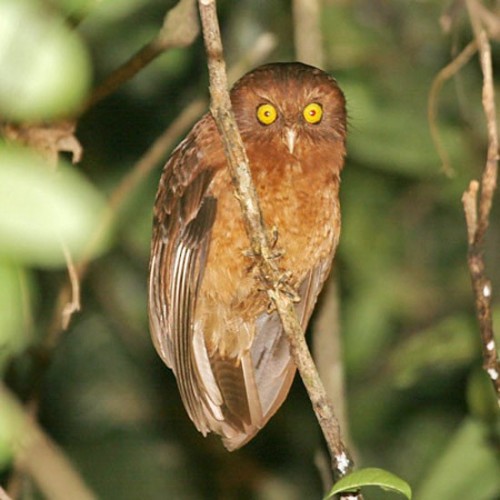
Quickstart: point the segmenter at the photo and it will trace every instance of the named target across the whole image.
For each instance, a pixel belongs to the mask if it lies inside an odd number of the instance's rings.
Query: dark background
[[[488,148],[481,102],[482,75],[476,56],[453,80],[445,83],[439,96],[437,125],[450,159],[451,175],[446,174],[432,142],[427,117],[427,102],[433,78],[472,37],[465,9],[458,10],[451,33],[445,34],[438,23],[444,7],[441,1],[325,0],[321,15],[326,69],[334,75],[347,96],[349,119],[348,154],[341,187],[343,230],[333,275],[338,285],[343,362],[350,440],[358,465],[386,468],[411,483],[417,500],[491,500],[500,498],[499,472],[499,424],[487,406],[492,391],[481,369],[480,344],[467,265],[466,231],[461,198],[471,179],[480,177]],[[230,455],[217,438],[198,435],[182,407],[173,376],[156,355],[149,339],[146,294],[152,209],[161,163],[128,193],[109,232],[107,249],[92,261],[82,285],[82,311],[74,316],[68,331],[60,336],[41,377],[39,419],[45,430],[62,448],[94,493],[102,499],[290,499],[321,498],[322,485],[316,462],[323,450],[320,432],[301,382],[297,377],[287,402],[250,444]],[[189,48],[170,50],[81,117],[76,134],[85,151],[78,168],[102,196],[108,197],[156,138],[192,100],[207,96],[207,69],[202,42],[199,36]],[[89,49],[96,84],[157,34],[167,7],[164,0],[110,2],[51,2],[63,13],[82,19],[75,29]],[[220,1],[219,10],[228,66],[240,61],[264,31],[276,36],[276,49],[262,62],[294,60],[293,19],[290,1]],[[33,391],[30,350],[50,332],[56,297],[68,279],[63,264],[57,269],[35,266],[21,266],[29,282],[31,341],[8,355],[0,365],[8,383],[21,399]],[[500,321],[500,308],[494,291],[500,289],[498,202],[493,211],[486,244],[487,272],[493,283],[496,324]],[[13,469],[9,452],[1,453],[5,487]],[[396,498],[395,494],[368,488],[366,498]],[[29,487],[18,498],[37,497]],[[494,61],[498,62],[498,45],[493,44]]]

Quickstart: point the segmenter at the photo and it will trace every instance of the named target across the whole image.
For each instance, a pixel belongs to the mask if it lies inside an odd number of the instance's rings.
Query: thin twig
[[[462,202],[465,214],[468,239],[468,246],[473,246],[477,231],[477,200],[479,189],[479,182],[476,180],[472,180],[467,191],[465,191],[462,197]]]
[[[0,382],[0,401],[2,409],[8,417],[8,421],[12,422],[12,431],[11,442],[16,458],[16,462],[21,470],[26,471],[33,478],[45,497],[54,500],[92,500],[96,498],[60,448],[56,445],[22,408],[21,404],[4,384]]]
[[[476,0],[466,0],[466,4],[480,56],[480,60],[483,77],[482,102],[487,125],[488,137],[488,145],[487,158],[480,185],[476,181],[472,181],[469,188],[464,194],[462,199],[464,206],[468,235],[468,265],[475,297],[476,312],[479,324],[482,344],[483,360],[483,366],[490,378],[496,392],[498,405],[500,406],[500,364],[494,335],[491,304],[492,292],[492,286],[490,281],[486,276],[484,258],[484,240],[489,224],[489,218],[497,182],[499,153],[498,126],[497,126],[490,43],[481,20],[479,5]]]
[[[262,217],[255,188],[253,184],[246,154],[232,111],[229,95],[215,0],[199,0],[199,4],[204,41],[207,54],[210,82],[211,104],[210,108],[216,122],[224,144],[229,169],[238,199],[241,206],[245,228],[250,241],[251,250],[257,261],[262,276],[267,286],[267,293],[275,305],[289,341],[291,353],[307,390],[331,454],[332,466],[335,478],[341,477],[349,471],[353,464],[343,443],[338,422],[335,417],[332,405],[326,394],[307,346],[292,300],[282,290],[279,279],[283,274],[276,264]]]
[[[78,312],[81,306],[80,295],[80,283],[78,273],[73,261],[71,254],[65,243],[61,242],[62,248],[66,263],[71,289],[71,299],[65,306],[61,314],[62,318],[61,326],[63,330],[67,329],[73,313]]]
[[[475,8],[479,17],[480,17],[483,26],[487,32],[489,38],[498,41],[500,40],[500,17],[498,11],[498,2],[497,5],[497,11],[496,13],[489,10],[481,3],[475,1]]]
[[[450,163],[448,154],[446,149],[443,145],[440,136],[436,118],[437,112],[437,98],[442,86],[446,81],[454,76],[470,59],[477,52],[477,45],[474,39],[467,45],[457,57],[441,70],[433,80],[429,94],[427,112],[430,131],[435,146],[442,163],[443,172],[450,178],[453,174],[453,169]]]
[[[199,32],[199,27],[195,0],[181,0],[176,6],[167,12],[163,25],[156,37],[142,48],[125,63],[108,76],[94,91],[79,113],[81,114],[109,95],[113,93],[125,82],[131,79],[141,70],[157,57],[169,49],[186,47],[194,41]]]

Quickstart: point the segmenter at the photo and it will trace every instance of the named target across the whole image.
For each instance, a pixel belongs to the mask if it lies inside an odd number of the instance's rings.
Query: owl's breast
[[[331,255],[333,246],[337,243],[340,230],[340,211],[338,199],[339,179],[325,164],[316,164],[313,157],[300,160],[288,154],[285,162],[275,163],[269,168],[261,169],[256,162],[253,174],[265,222],[268,227],[276,227],[278,231],[278,239],[277,246],[284,251],[283,261],[279,263],[286,269],[291,269],[299,283],[305,274],[317,265],[318,261]]]
[[[256,155],[250,155],[252,175],[258,193],[265,224],[268,229],[276,228],[278,237],[275,247],[284,253],[279,262],[280,269],[292,271],[291,285],[298,286],[309,272],[321,263],[330,260],[338,240],[340,229],[340,212],[338,200],[339,178],[326,168],[314,168],[290,156],[285,161],[269,163]],[[211,236],[209,251],[198,301],[198,312],[208,345],[228,353],[240,352],[249,346],[254,334],[253,325],[255,318],[267,309],[268,299],[258,280],[258,273],[249,254],[250,244],[245,231],[239,203],[236,198],[228,170],[220,169],[215,176],[210,187],[211,194],[217,198],[217,212]]]

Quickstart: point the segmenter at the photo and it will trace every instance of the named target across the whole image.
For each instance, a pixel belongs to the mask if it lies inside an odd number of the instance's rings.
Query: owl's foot
[[[279,234],[277,226],[274,225],[271,229],[270,233],[269,244],[270,242],[270,246],[273,250],[276,246],[278,241]]]
[[[244,257],[251,259],[251,264],[246,268],[247,272],[251,272],[255,269],[257,264],[257,260],[260,256],[251,249],[243,250]],[[272,246],[273,250],[268,258],[271,260],[277,260],[283,257],[286,251],[282,249],[274,249]]]
[[[290,281],[292,277],[292,271],[285,271],[280,275],[276,284],[276,289],[280,292],[284,294],[294,303],[300,302],[301,298],[297,292],[294,286]],[[267,305],[266,309],[268,314],[270,314],[276,310],[276,306],[273,300],[270,300]],[[264,291],[266,289],[260,289],[260,291]]]
[[[279,276],[277,283],[277,289],[281,292],[285,294],[292,302],[296,303],[300,302],[301,298],[297,292],[294,286],[290,282],[293,273],[290,271],[285,271]]]

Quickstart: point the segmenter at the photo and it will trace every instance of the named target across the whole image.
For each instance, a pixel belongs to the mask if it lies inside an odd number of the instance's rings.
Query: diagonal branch
[[[57,499],[88,500],[95,500],[96,496],[89,488],[73,465],[64,453],[31,417],[22,405],[4,384],[0,382],[0,405],[8,426],[12,426],[9,445],[13,448],[16,460],[16,467],[32,477],[43,494],[44,498]],[[0,500],[6,500],[10,497],[0,487]],[[14,493],[10,495],[15,498]]]
[[[267,292],[276,307],[290,344],[291,353],[307,390],[330,452],[333,472],[336,479],[343,476],[351,469],[353,464],[341,437],[340,426],[334,414],[333,407],[326,394],[307,346],[292,300],[282,289],[280,278],[283,274],[276,264],[264,224],[255,188],[252,181],[248,159],[232,112],[226,75],[215,0],[199,0],[199,5],[204,41],[207,54],[210,81],[211,111],[216,122],[224,144],[229,169],[237,196],[241,206],[246,231],[250,241],[252,251],[257,261],[263,279],[267,286]],[[352,496],[350,498],[361,498],[361,496]]]
[[[86,111],[100,101],[117,90],[123,83],[131,79],[142,69],[164,52],[172,48],[179,48],[189,46],[198,35],[199,27],[197,17],[195,0],[181,0],[177,5],[167,12],[162,27],[157,36],[143,47],[127,61],[108,76],[94,91],[92,95],[79,113]]]
[[[8,495],[7,494],[4,489],[0,486],[0,500],[11,500],[11,497]]]
[[[324,58],[323,43],[321,29],[321,0],[293,0],[292,5],[293,11],[294,33],[294,38],[297,60],[319,67],[324,67]]]

